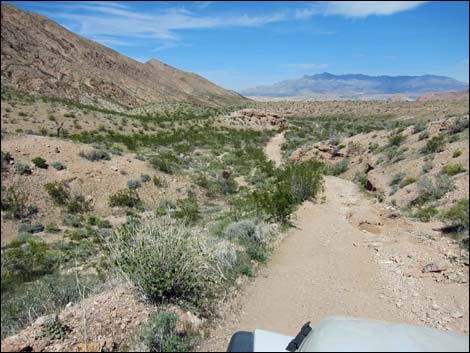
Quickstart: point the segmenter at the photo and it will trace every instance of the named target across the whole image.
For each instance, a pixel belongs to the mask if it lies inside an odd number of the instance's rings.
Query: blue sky
[[[26,1],[22,2],[8,1],[21,8],[45,15],[74,32],[99,42],[137,60],[144,62],[152,57],[183,70],[195,72],[224,87],[236,90],[326,71],[337,74],[360,73],[375,75],[410,75],[433,74],[450,76],[465,82],[469,82],[469,2],[382,1],[348,2],[225,2],[208,1],[196,2],[118,2],[80,1],[68,2]]]

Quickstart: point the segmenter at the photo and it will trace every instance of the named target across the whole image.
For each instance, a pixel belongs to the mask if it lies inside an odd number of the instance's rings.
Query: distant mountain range
[[[27,93],[65,98],[112,108],[127,109],[148,104],[166,102],[186,102],[214,106],[218,106],[243,102],[245,98],[233,91],[224,89],[196,74],[179,70],[152,58],[146,63],[141,63],[93,41],[74,34],[58,24],[43,16],[20,10],[14,6],[1,3],[1,87],[11,87]]]
[[[239,93],[246,96],[265,97],[277,98],[282,97],[290,97],[310,99],[388,99],[400,96],[404,99],[414,99],[423,94],[429,92],[438,92],[459,91],[468,89],[468,84],[461,82],[449,77],[432,75],[414,76],[370,76],[362,74],[356,74],[336,75],[325,72],[325,73],[313,75],[305,75],[301,78],[282,81],[268,86],[260,86],[243,90]]]

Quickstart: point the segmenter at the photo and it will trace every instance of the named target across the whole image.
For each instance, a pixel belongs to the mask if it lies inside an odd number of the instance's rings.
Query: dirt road
[[[363,317],[388,321],[417,324],[460,332],[468,334],[468,283],[465,279],[469,270],[464,268],[461,283],[445,283],[444,278],[421,273],[422,266],[447,252],[449,240],[430,241],[422,235],[432,230],[418,228],[431,226],[400,219],[392,219],[385,216],[383,209],[359,191],[356,185],[349,181],[328,175],[325,179],[324,201],[316,203],[306,202],[295,212],[294,225],[276,251],[254,280],[246,285],[238,295],[223,305],[220,319],[215,320],[208,338],[198,348],[202,351],[225,351],[232,334],[239,330],[252,331],[257,328],[294,336],[305,321],[312,321],[313,325],[324,317],[335,315]],[[278,134],[266,149],[269,157],[280,163],[280,138]]]
[[[268,143],[265,148],[265,153],[268,159],[273,161],[274,162],[276,167],[279,167],[282,163],[282,157],[281,148],[285,141],[285,138],[284,133],[286,132],[282,132],[282,133],[275,135]]]

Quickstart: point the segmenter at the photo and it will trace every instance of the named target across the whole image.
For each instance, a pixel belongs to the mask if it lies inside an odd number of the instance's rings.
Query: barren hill
[[[73,33],[45,17],[21,10],[11,5],[1,4],[1,74],[2,86],[7,85],[22,91],[43,95],[60,97],[88,103],[92,102],[106,107],[121,108],[130,108],[145,104],[167,101],[181,101],[214,106],[236,103],[245,99],[237,93],[224,89],[193,73],[182,71],[153,59],[144,64],[122,55],[111,49]]]

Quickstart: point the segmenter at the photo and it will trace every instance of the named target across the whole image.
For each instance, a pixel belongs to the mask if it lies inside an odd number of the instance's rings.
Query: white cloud
[[[340,15],[348,17],[365,17],[373,15],[391,15],[400,12],[413,9],[427,2],[428,1],[330,1],[323,4],[323,8],[322,13],[326,15]]]

